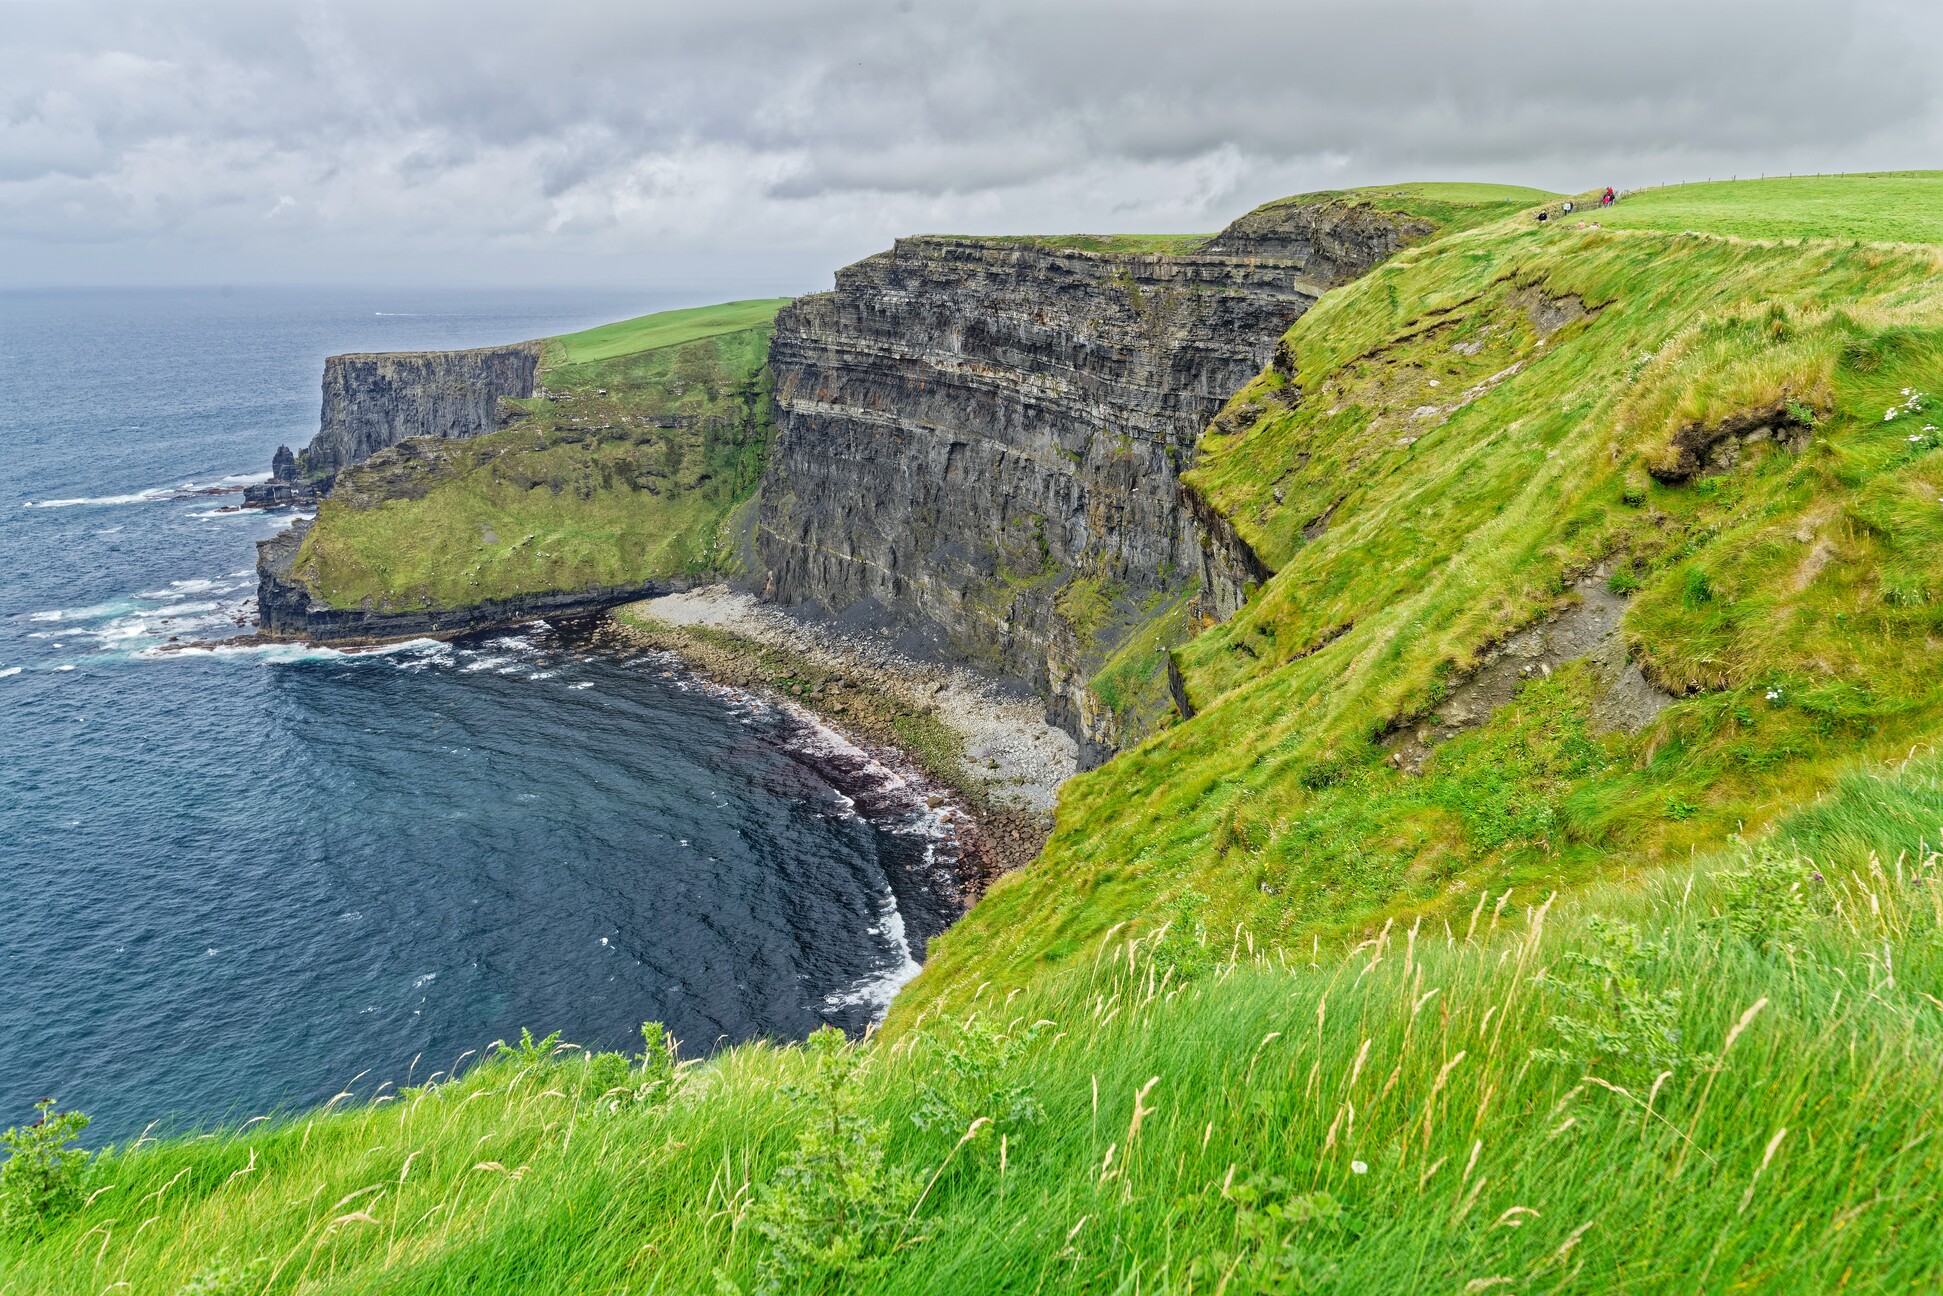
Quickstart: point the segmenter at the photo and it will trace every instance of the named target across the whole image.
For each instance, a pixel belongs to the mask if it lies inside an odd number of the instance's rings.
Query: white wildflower
[[[1897,409],[1892,408],[1885,411],[1884,421],[1891,421],[1897,416]]]
[[[1782,693],[1777,689],[1771,689],[1766,692],[1766,699],[1770,701],[1777,701],[1781,699]]]
[[[1360,1160],[1353,1160],[1350,1167],[1353,1173],[1357,1175],[1362,1175],[1368,1172],[1368,1167],[1366,1163]]]
[[[1914,434],[1906,438],[1907,441],[1911,443],[1919,443],[1925,438],[1920,434]]]

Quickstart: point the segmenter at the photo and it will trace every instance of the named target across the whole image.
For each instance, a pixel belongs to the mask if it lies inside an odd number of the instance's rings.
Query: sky
[[[911,233],[1210,232],[1262,200],[1320,188],[1439,179],[1508,181],[1564,191],[1765,173],[1943,167],[1943,0],[1119,0],[308,0],[0,0],[0,285],[354,282],[550,285],[733,281],[789,292],[827,286],[831,270]]]

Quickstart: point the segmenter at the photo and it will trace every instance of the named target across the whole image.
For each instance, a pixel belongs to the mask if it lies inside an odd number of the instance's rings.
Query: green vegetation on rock
[[[1209,924],[1299,947],[1462,905],[1483,891],[1529,897],[1705,847],[1815,796],[1855,759],[1887,759],[1943,733],[1943,290],[1936,249],[1825,242],[1779,245],[1704,235],[1538,225],[1523,214],[1422,243],[1326,298],[1289,330],[1285,364],[1234,397],[1254,411],[1232,432],[1209,431],[1190,481],[1276,573],[1239,614],[1176,653],[1195,715],[1066,787],[1053,840],[1038,863],[996,885],[969,917],[941,939],[892,1021],[984,981],[1013,987],[1082,956],[1116,923],[1153,923],[1183,895],[1207,896]],[[1579,581],[1632,591],[1619,636],[1668,705],[1642,728],[1604,720],[1607,686],[1569,669],[1450,733],[1438,711],[1507,638],[1581,602]],[[1863,212],[1894,206],[1896,190],[1856,181]],[[1767,221],[1785,217],[1757,185],[1744,198]]]
[[[640,1059],[586,1055],[529,1037],[469,1071],[354,1106],[103,1152],[85,1174],[83,1203],[37,1236],[0,1236],[0,1288],[46,1296],[224,1291],[452,1296],[464,1292],[1160,1293],[1929,1290],[1943,1271],[1935,1078],[1943,1064],[1943,1017],[1927,988],[1943,984],[1943,789],[1932,758],[1882,777],[1853,775],[1827,801],[1782,823],[1775,847],[1734,847],[1693,867],[1532,905],[1484,895],[1449,917],[1388,926],[1351,948],[1273,952],[1250,932],[1217,926],[1190,896],[1167,930],[1104,933],[1078,965],[1017,994],[969,989],[889,1039],[854,1047],[828,1031],[803,1048],[750,1044],[678,1069],[653,1029]]]
[[[413,438],[341,473],[301,548],[293,571],[316,593],[336,607],[453,607],[541,592],[635,585],[658,578],[715,574],[736,569],[738,507],[752,498],[766,455],[770,418],[766,352],[778,301],[765,300],[654,315],[548,341],[543,352],[540,396],[502,402],[502,430],[466,440]]]

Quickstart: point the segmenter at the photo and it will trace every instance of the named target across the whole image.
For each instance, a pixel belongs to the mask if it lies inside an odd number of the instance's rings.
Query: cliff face
[[[497,401],[503,397],[525,398],[534,394],[541,349],[536,341],[507,346],[444,352],[340,355],[326,359],[320,431],[297,457],[297,470],[311,477],[328,476],[410,436],[467,437],[497,429]]]
[[[319,431],[302,451],[292,455],[286,446],[278,448],[271,480],[248,489],[245,503],[260,507],[313,502],[341,470],[412,436],[469,437],[496,430],[501,397],[525,398],[535,394],[542,346],[535,341],[503,346],[454,351],[351,354],[328,357],[325,363]]]
[[[944,648],[1033,683],[1094,763],[1139,732],[1141,706],[1092,686],[1096,676],[1118,670],[1165,702],[1164,641],[1150,633],[1157,616],[1175,615],[1181,637],[1204,569],[1226,572],[1232,564],[1211,563],[1178,484],[1199,434],[1228,397],[1263,370],[1284,330],[1329,286],[1359,275],[1415,235],[1408,223],[1364,208],[1321,203],[1279,205],[1249,214],[1199,252],[1179,255],[1104,254],[1009,240],[916,237],[839,272],[835,292],[801,299],[780,314],[770,356],[777,385],[777,432],[762,490],[758,546],[771,599],[920,632]]]

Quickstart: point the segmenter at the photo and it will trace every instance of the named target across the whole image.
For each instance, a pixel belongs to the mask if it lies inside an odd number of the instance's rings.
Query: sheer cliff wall
[[[1137,735],[1146,718],[1135,703],[1092,686],[1095,677],[1135,652],[1125,684],[1165,700],[1164,647],[1154,619],[1171,614],[1184,634],[1203,574],[1236,569],[1203,553],[1222,538],[1202,536],[1179,486],[1199,434],[1227,398],[1264,368],[1284,330],[1329,287],[1362,273],[1423,230],[1363,206],[1279,204],[1249,214],[1198,251],[1173,256],[1086,252],[1039,240],[916,237],[838,272],[835,291],[798,300],[779,315],[770,356],[778,390],[776,434],[762,490],[758,538],[767,598],[901,631],[1032,684],[1095,762]]]
[[[295,459],[298,471],[309,478],[325,478],[407,438],[417,436],[468,437],[496,430],[500,397],[529,398],[535,391],[541,348],[537,341],[457,351],[339,355],[326,359],[319,433]]]

